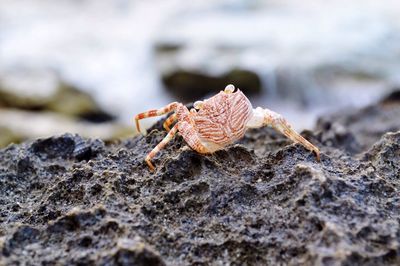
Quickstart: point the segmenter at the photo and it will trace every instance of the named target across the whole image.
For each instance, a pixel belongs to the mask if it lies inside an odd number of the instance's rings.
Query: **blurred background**
[[[136,113],[163,106],[174,100],[186,103],[207,97],[224,88],[226,84],[233,83],[247,94],[255,106],[267,107],[284,115],[297,129],[312,128],[318,116],[344,108],[365,106],[400,86],[400,0],[339,0],[335,1],[313,0],[302,1],[280,0],[145,0],[0,0],[0,148],[14,142],[68,132],[108,140],[135,135],[132,118]],[[155,120],[143,121],[146,127]]]

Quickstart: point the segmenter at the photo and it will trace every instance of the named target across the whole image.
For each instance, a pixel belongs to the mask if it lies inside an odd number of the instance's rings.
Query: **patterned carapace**
[[[199,110],[193,117],[194,124],[197,129],[198,136],[202,139],[223,146],[225,146],[243,137],[246,130],[246,125],[252,114],[252,108],[251,104],[245,95],[239,90],[234,93],[227,94],[226,92],[221,92],[214,96],[204,101],[201,108]]]
[[[296,132],[292,128],[282,116],[268,109],[258,108],[254,109],[248,99],[240,90],[235,90],[234,85],[228,85],[224,90],[212,97],[203,101],[198,101],[194,103],[194,108],[189,111],[186,106],[180,103],[174,102],[161,109],[153,110],[139,114],[135,117],[136,127],[140,132],[139,120],[144,118],[162,115],[174,111],[174,112],[164,123],[164,128],[169,131],[167,135],[147,156],[145,160],[151,170],[155,169],[150,160],[179,132],[188,145],[194,150],[203,154],[212,153],[219,150],[243,137],[247,128],[256,128],[268,125],[273,127],[280,132],[292,140],[301,144],[309,150],[315,152],[318,161],[319,159],[319,149],[309,142]],[[170,130],[170,127],[175,121],[176,123]]]

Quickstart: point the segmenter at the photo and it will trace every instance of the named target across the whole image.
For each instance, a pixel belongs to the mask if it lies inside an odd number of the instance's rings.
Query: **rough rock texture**
[[[202,156],[186,148],[179,136],[154,161],[157,167],[157,173],[150,173],[143,161],[144,157],[165,135],[158,122],[146,137],[138,137],[107,146],[99,140],[86,140],[74,135],[65,135],[7,147],[0,152],[0,264],[69,265],[274,265],[400,265],[400,120],[397,115],[400,110],[400,101],[392,97],[374,107],[321,119],[316,132],[306,131],[302,134],[322,149],[321,163],[316,162],[314,156],[299,145],[293,144],[269,128],[250,131],[240,143],[208,156]]]
[[[394,132],[400,130],[400,89],[393,92],[383,99],[377,104],[366,107],[359,110],[344,110],[330,116],[320,118],[317,123],[317,131],[324,133],[320,140],[326,145],[343,149],[352,154],[356,154],[366,150],[370,147],[382,136],[387,132]]]

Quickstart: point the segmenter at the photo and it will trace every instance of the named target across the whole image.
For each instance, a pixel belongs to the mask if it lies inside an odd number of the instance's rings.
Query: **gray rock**
[[[332,115],[320,118],[317,122],[317,130],[321,130],[321,139],[325,145],[332,146],[354,154],[365,151],[369,148],[382,136],[389,131],[395,132],[400,130],[400,99],[399,95],[400,91],[394,91],[389,95],[382,99],[379,103],[360,109],[351,110],[345,109]]]
[[[282,136],[268,128],[249,131],[241,142],[211,155],[203,156],[188,149],[179,136],[155,158],[157,172],[151,173],[143,161],[144,157],[165,135],[161,128],[161,123],[157,123],[146,137],[140,136],[109,145],[95,140],[88,140],[75,135],[64,135],[11,146],[0,151],[0,232],[1,264],[20,264],[151,265],[178,265],[201,264],[228,265],[400,265],[400,202],[399,155],[400,131],[385,133],[400,124],[397,116],[388,116],[387,110],[394,112],[400,108],[400,104],[392,98],[389,110],[387,103],[326,118],[318,126],[318,131],[303,131],[303,135],[322,149],[321,162],[316,162],[315,157],[301,146],[290,142]],[[327,122],[338,127],[325,126]],[[358,142],[353,148],[352,139]]]

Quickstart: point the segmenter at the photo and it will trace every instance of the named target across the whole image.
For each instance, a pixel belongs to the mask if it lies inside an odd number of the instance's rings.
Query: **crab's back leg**
[[[176,102],[174,102],[162,108],[158,109],[150,110],[146,112],[141,113],[135,116],[135,121],[136,127],[139,132],[141,132],[140,129],[139,120],[146,118],[157,116],[161,116],[162,115],[170,112],[174,110],[175,110],[178,105],[178,103]]]
[[[299,134],[294,130],[286,120],[279,114],[268,109],[264,109],[259,107],[253,110],[253,115],[252,119],[248,122],[247,127],[254,128],[269,125],[280,132],[293,141],[302,145],[309,150],[315,153],[319,162],[320,158],[320,153],[319,149]]]
[[[164,148],[167,143],[174,138],[178,130],[178,125],[175,125],[168,133],[160,143],[146,156],[145,160],[147,164],[152,171],[156,170],[155,169],[154,165],[151,162],[152,158],[154,158],[159,151]]]
[[[170,127],[177,119],[177,117],[175,113],[173,114],[167,118],[163,124],[164,129],[168,132],[170,131]]]

